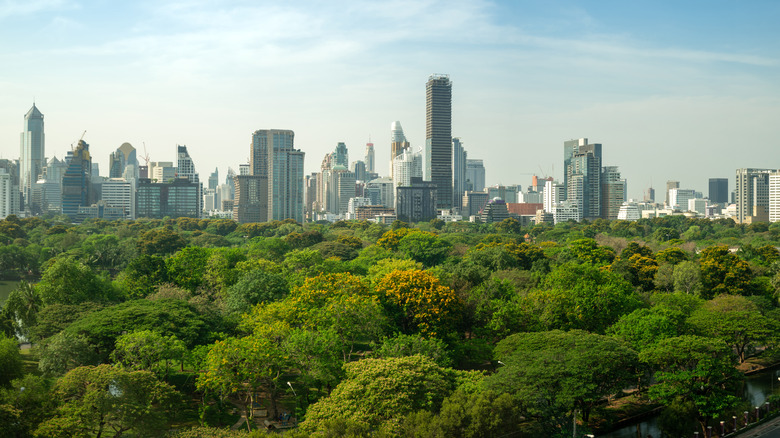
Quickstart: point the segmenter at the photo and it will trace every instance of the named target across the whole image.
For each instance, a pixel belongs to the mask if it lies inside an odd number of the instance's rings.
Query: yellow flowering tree
[[[413,333],[418,331],[425,336],[436,336],[452,326],[455,320],[460,304],[455,292],[447,286],[442,285],[438,279],[429,272],[420,270],[395,270],[385,275],[377,284],[376,289],[388,310],[403,333]]]

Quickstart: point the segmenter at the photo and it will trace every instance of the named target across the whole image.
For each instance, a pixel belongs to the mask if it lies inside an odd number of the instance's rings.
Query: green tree
[[[45,305],[58,304],[78,304],[89,301],[99,302],[114,301],[117,297],[115,290],[109,281],[97,275],[87,266],[81,262],[71,258],[58,258],[45,270],[41,279],[36,288],[42,300]]]
[[[203,284],[207,263],[212,252],[211,249],[195,247],[188,247],[179,251],[174,255],[166,259],[166,266],[168,274],[168,278],[175,284],[188,290],[194,292]]]
[[[101,362],[86,337],[78,334],[63,331],[48,339],[39,346],[39,360],[38,365],[39,369],[44,375],[51,376],[56,376],[61,375],[77,367],[87,365],[96,365]]]
[[[608,270],[603,270],[591,264],[566,264],[555,269],[547,277],[540,288],[529,292],[525,300],[532,314],[536,314],[542,326],[547,329],[581,329],[598,333],[602,333],[622,316],[633,311],[641,306],[641,302],[633,287],[619,275]]]
[[[623,338],[634,350],[639,351],[663,339],[674,337],[685,334],[687,326],[685,322],[687,315],[679,310],[659,306],[651,308],[641,308],[621,317],[617,322],[608,329],[606,333]]]
[[[155,372],[158,376],[167,376],[170,368],[170,362],[174,360],[183,361],[187,350],[183,342],[177,339],[175,335],[164,336],[151,330],[139,330],[119,336],[116,341],[116,347],[110,356],[112,361],[129,370],[142,370]]]
[[[15,340],[7,337],[0,333],[0,387],[6,387],[10,385],[11,381],[22,376],[23,372],[23,363],[18,344]]]
[[[139,253],[153,255],[167,255],[172,254],[186,246],[186,241],[177,233],[171,229],[165,228],[158,228],[144,232],[137,241],[137,248]]]
[[[372,427],[376,427],[421,409],[436,410],[440,407],[443,400],[455,387],[457,374],[451,370],[440,367],[428,358],[418,355],[414,356],[385,359],[365,359],[344,365],[346,377],[333,391],[330,395],[310,407],[305,420],[300,427],[307,432],[315,432],[329,419],[346,419]]]
[[[121,272],[117,279],[117,284],[124,292],[127,297],[131,299],[145,298],[155,292],[156,287],[169,281],[168,274],[164,258],[158,255],[152,254],[141,254],[130,262],[126,268]]]
[[[27,373],[25,376],[12,381],[10,387],[0,389],[0,405],[9,406],[23,414],[18,416],[14,433],[4,433],[2,414],[0,414],[0,436],[17,437],[25,437],[32,436],[32,432],[37,428],[40,423],[49,418],[56,406],[50,392],[50,385],[46,379]]]
[[[428,268],[442,263],[448,255],[451,245],[434,234],[425,232],[415,232],[406,235],[400,239],[398,247],[399,251],[407,257],[421,263]]]
[[[576,410],[581,411],[583,422],[588,423],[592,408],[604,398],[621,390],[634,381],[636,368],[638,364],[636,352],[620,341],[611,337],[574,330],[565,332],[557,331],[514,334],[501,341],[495,348],[495,357],[503,363],[496,374],[485,379],[485,387],[500,393],[507,392],[513,396],[527,418],[534,418],[545,427],[550,437],[558,430],[568,430]]]
[[[585,238],[571,241],[565,253],[563,254],[564,260],[574,260],[582,263],[586,263],[596,265],[603,265],[610,264],[615,258],[615,253],[613,249],[605,246],[599,246],[594,239]]]
[[[674,265],[678,263],[689,259],[688,255],[684,251],[677,247],[670,247],[658,252],[655,257],[658,262],[662,262],[667,263]]]
[[[654,369],[656,382],[650,389],[649,394],[652,399],[659,401],[668,406],[674,403],[691,404],[695,407],[695,414],[704,432],[710,421],[739,403],[734,386],[744,378],[735,368],[736,358],[731,348],[722,340],[686,335],[662,340],[641,352],[639,358]]]
[[[226,305],[230,311],[241,313],[249,311],[252,306],[264,302],[271,302],[279,300],[285,297],[289,292],[289,286],[286,277],[280,273],[276,273],[258,269],[245,274],[239,279],[237,283],[229,287],[226,294]]]
[[[242,401],[248,419],[247,428],[251,428],[253,413],[253,406],[257,399],[257,392],[267,391],[271,405],[271,413],[274,417],[278,414],[277,401],[284,383],[280,380],[289,362],[284,351],[277,342],[262,336],[249,336],[241,338],[230,338],[214,343],[209,350],[204,367],[197,379],[197,389],[217,392],[224,396],[237,395]]]
[[[30,337],[30,331],[35,325],[37,321],[37,316],[43,305],[41,296],[32,284],[22,281],[16,289],[12,290],[8,297],[4,306],[4,311],[9,312],[18,334],[26,338]]]
[[[98,438],[111,433],[116,437],[129,433],[138,436],[159,436],[166,428],[168,420],[172,415],[180,400],[178,393],[170,386],[157,380],[152,372],[140,371],[131,372],[105,365],[80,367],[71,371],[58,381],[54,389],[55,398],[61,403],[54,418],[41,424],[36,432],[36,436],[93,436]]]
[[[697,263],[690,261],[682,261],[674,266],[672,278],[673,278],[674,290],[678,292],[682,292],[688,294],[694,294],[698,295],[701,291],[701,276],[699,266]]]
[[[690,316],[689,321],[698,334],[722,340],[735,350],[741,364],[745,361],[748,355],[756,351],[757,347],[775,343],[777,338],[776,334],[780,328],[780,323],[761,314],[756,304],[744,297],[727,295],[721,295],[706,303]]]
[[[372,345],[372,357],[379,358],[405,357],[419,354],[432,360],[438,365],[442,367],[448,367],[452,366],[452,360],[446,349],[446,346],[442,340],[438,339],[427,339],[417,334],[409,335],[398,334],[389,338],[384,338],[381,343],[377,345]]]

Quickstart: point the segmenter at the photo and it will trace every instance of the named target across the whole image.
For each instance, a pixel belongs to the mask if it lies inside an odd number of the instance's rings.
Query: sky
[[[487,184],[530,184],[531,175],[563,177],[563,141],[583,137],[603,145],[603,165],[617,165],[628,182],[628,196],[637,199],[650,184],[661,193],[668,179],[707,194],[707,178],[728,177],[732,191],[736,167],[780,168],[780,26],[780,1],[581,1],[393,0],[371,1],[240,1],[200,0],[156,1],[0,0],[0,158],[17,158],[24,116],[34,102],[45,116],[46,156],[63,157],[82,134],[103,174],[107,173],[109,154],[126,141],[155,161],[176,161],[176,144],[186,144],[203,181],[217,166],[223,182],[228,168],[247,162],[252,132],[259,129],[292,129],[295,133],[295,147],[304,151],[306,173],[318,171],[324,155],[345,141],[352,161],[362,159],[368,139],[375,143],[378,173],[388,174],[391,123],[398,119],[415,150],[425,144],[425,84],[430,74],[448,74],[453,84],[453,136],[461,138],[470,158],[484,159]]]

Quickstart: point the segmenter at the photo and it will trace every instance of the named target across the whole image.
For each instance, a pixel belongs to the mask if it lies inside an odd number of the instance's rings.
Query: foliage
[[[160,256],[152,254],[141,254],[130,262],[120,275],[117,281],[118,285],[129,299],[135,299],[144,298],[152,294],[155,290],[156,286],[168,282],[168,273],[164,259]]]
[[[158,376],[167,375],[169,371],[170,361],[175,360],[183,361],[186,350],[184,344],[173,335],[165,336],[150,330],[139,330],[119,336],[116,341],[116,347],[110,356],[112,361],[125,369],[134,370],[142,370],[155,372]]]
[[[105,365],[93,366],[75,368],[56,383],[53,394],[61,404],[58,408],[54,418],[41,424],[36,431],[36,436],[100,436],[104,433],[114,432],[114,436],[130,433],[140,436],[159,436],[165,429],[179,402],[179,395],[172,387],[157,380],[152,373],[144,371],[131,372]]]
[[[13,339],[6,337],[0,333],[0,388],[9,386],[11,381],[22,376],[23,370],[23,363],[17,342]]]
[[[137,248],[139,253],[151,255],[167,255],[172,254],[186,246],[186,242],[179,234],[168,228],[155,228],[144,232],[137,241]]]
[[[384,338],[379,345],[372,344],[372,357],[379,358],[403,357],[417,355],[421,355],[432,360],[438,365],[442,367],[448,367],[452,366],[452,361],[447,352],[445,343],[438,339],[426,339],[419,335],[411,335],[397,334],[390,338]]]
[[[226,292],[226,304],[229,311],[242,313],[250,310],[251,306],[264,302],[271,302],[284,298],[289,292],[289,285],[284,275],[263,270],[257,269],[245,274],[233,285],[228,288]]]
[[[751,277],[751,271],[749,266],[746,262],[730,252],[726,245],[707,247],[701,253],[700,263],[701,271],[701,280],[703,288],[702,294],[706,299],[722,294],[744,294],[748,291]]]
[[[416,232],[407,234],[400,239],[398,246],[398,250],[405,256],[423,264],[425,267],[431,267],[442,263],[446,258],[450,250],[451,245],[447,242],[437,237],[435,234],[426,232]]]
[[[116,300],[117,295],[110,282],[94,273],[87,265],[75,259],[64,257],[55,260],[44,272],[40,282],[36,288],[42,300],[45,305],[58,304],[78,304],[89,301],[104,302]]]
[[[311,432],[318,430],[326,420],[340,418],[375,427],[421,409],[435,410],[440,407],[444,397],[455,388],[456,376],[451,370],[440,367],[429,359],[419,355],[385,359],[365,359],[344,365],[346,377],[333,391],[330,395],[311,406],[301,427],[304,431]]]
[[[721,295],[706,303],[689,317],[689,322],[696,331],[701,335],[723,340],[727,344],[735,351],[741,363],[745,361],[748,355],[756,351],[758,347],[770,343],[774,344],[777,339],[776,333],[780,330],[780,323],[761,314],[755,304],[747,298],[739,296]]]
[[[611,337],[574,330],[565,332],[557,331],[514,334],[501,341],[495,349],[495,355],[503,364],[496,374],[485,379],[485,387],[499,393],[507,392],[511,394],[525,416],[534,418],[546,427],[549,434],[559,429],[567,430],[576,408],[582,412],[583,421],[587,423],[592,409],[602,398],[620,391],[634,379],[637,362],[636,353],[621,342]]]
[[[690,403],[695,407],[697,418],[704,432],[709,420],[715,418],[738,403],[733,386],[742,379],[742,375],[734,368],[736,357],[730,347],[723,340],[687,335],[662,340],[641,352],[639,358],[656,370],[655,377],[656,383],[650,389],[650,397],[667,405],[675,403]]]
[[[441,284],[437,278],[427,271],[415,270],[396,270],[387,274],[379,280],[376,286],[376,291],[380,294],[388,312],[395,321],[401,332],[408,334],[418,331],[425,336],[434,336],[441,335],[451,328],[456,321],[460,303],[453,290]]]
[[[602,333],[622,316],[638,308],[641,304],[638,296],[631,285],[618,275],[608,270],[602,270],[590,264],[566,264],[555,269],[547,277],[540,288],[529,293],[525,301],[539,319],[541,326],[547,329],[582,329],[597,333]]]

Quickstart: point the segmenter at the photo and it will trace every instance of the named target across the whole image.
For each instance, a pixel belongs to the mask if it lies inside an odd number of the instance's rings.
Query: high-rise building
[[[30,110],[25,114],[24,119],[23,132],[21,133],[19,171],[19,188],[22,192],[25,204],[29,204],[31,199],[31,190],[41,173],[44,163],[45,144],[44,127],[44,116],[38,109],[34,103]],[[33,212],[40,208],[39,206],[29,205],[25,205],[25,208],[31,207]]]
[[[393,174],[394,175],[393,179],[396,187],[401,186],[407,186],[411,184],[412,178],[423,178],[422,165],[422,154],[419,152],[415,153],[408,149],[407,149],[394,159]]]
[[[601,178],[602,144],[587,144],[587,139],[580,139],[578,145],[569,159],[569,163],[566,169],[567,191],[567,199],[578,208],[581,218],[592,220],[601,217]],[[565,142],[565,148],[571,142]]]
[[[776,171],[771,169],[764,169],[742,168],[736,170],[735,202],[736,206],[736,219],[737,223],[748,223],[764,221],[768,221],[769,209],[769,175]]]
[[[670,190],[672,189],[679,188],[680,186],[680,182],[678,181],[667,181],[666,185],[665,200],[665,205],[668,207],[672,205],[670,202]]]
[[[696,194],[694,190],[690,189],[673,188],[669,190],[669,202],[668,207],[674,209],[684,211],[688,211],[688,201],[696,198]]]
[[[136,213],[135,209],[136,205],[134,182],[130,182],[122,178],[110,178],[102,183],[102,200],[106,206],[111,207],[121,208],[123,212],[123,219],[136,219]]]
[[[770,173],[769,178],[769,222],[776,222],[780,221],[780,171]]]
[[[133,166],[132,173],[132,178],[138,178],[138,162],[136,156],[136,149],[129,143],[125,142],[114,152],[111,153],[109,159],[109,178],[124,178],[127,167],[129,166]]]
[[[578,150],[580,146],[584,146],[588,144],[588,138],[581,138],[579,139],[575,139],[564,141],[564,186],[567,187],[567,192],[569,185],[569,177],[567,169],[570,167],[572,159],[574,155]],[[568,193],[567,193],[561,201],[567,200]]]
[[[89,151],[89,146],[84,140],[79,140],[77,148],[73,151],[68,152],[66,159],[68,165],[62,179],[62,213],[75,221],[80,207],[90,206],[93,202],[92,195],[91,172],[91,157]]]
[[[626,200],[626,180],[622,179],[617,166],[606,166],[602,168],[601,183],[602,217],[609,220],[616,220],[622,205]]]
[[[452,207],[453,201],[452,154],[452,85],[447,75],[431,75],[426,84],[426,144],[425,177],[437,186],[437,209],[448,209]]]
[[[649,203],[655,203],[655,191],[653,187],[649,187],[645,192],[644,197],[644,202]]]
[[[267,202],[267,183],[261,183],[261,177],[253,175],[236,175],[234,179],[235,195],[233,205],[233,219],[239,223],[266,222],[268,209]]]
[[[208,181],[208,188],[212,190],[216,190],[219,184],[219,180],[218,169],[216,167],[214,172],[210,174]]]
[[[729,192],[728,189],[728,178],[709,178],[709,199],[711,203],[725,204],[728,203]]]
[[[167,183],[153,182],[149,179],[138,179],[136,195],[136,213],[137,217],[160,219],[167,217],[175,218],[180,217],[188,217],[197,218],[201,216],[202,210],[201,206],[202,200],[200,196],[200,183],[191,182],[185,178],[176,178]]]
[[[485,185],[485,170],[483,160],[479,159],[466,159],[466,174],[465,191],[478,191],[476,192],[484,191]]]
[[[497,184],[487,188],[487,192],[489,196],[489,199],[499,198],[508,203],[518,203],[518,194],[521,190],[521,186],[517,185],[504,186],[504,185]]]
[[[391,125],[391,142],[390,167],[389,165],[390,178],[393,178],[393,166],[394,158],[401,154],[405,150],[410,148],[410,144],[407,140],[403,131],[400,121],[394,121]]]
[[[393,179],[385,177],[369,181],[364,190],[364,196],[371,199],[374,205],[382,205],[388,208],[394,208],[395,202],[395,185]]]
[[[267,130],[270,142],[270,146],[268,150],[268,220],[275,220],[293,219],[299,222],[303,222],[304,215],[303,211],[304,205],[304,152],[294,149],[294,132],[290,130]]]
[[[366,162],[359,160],[354,162],[353,162],[351,167],[356,176],[356,180],[365,182],[369,179],[367,169]]]
[[[366,165],[366,169],[368,173],[372,173],[376,171],[375,168],[375,155],[374,144],[369,141],[366,145],[365,161],[364,161]]]
[[[2,198],[0,208],[0,219],[10,214],[18,215],[21,205],[22,195],[19,189],[19,175],[18,162],[13,161],[6,159],[0,159],[0,177],[3,181],[0,191],[0,195]]]
[[[565,185],[556,182],[552,180],[548,179],[545,183],[543,191],[543,208],[545,212],[552,213],[554,208],[558,203],[562,202],[566,191]]]
[[[489,200],[489,196],[487,192],[481,191],[466,191],[464,194],[462,204],[463,204],[462,211],[463,217],[477,216],[480,213]]]
[[[409,222],[415,222],[428,221],[436,218],[437,202],[436,200],[438,187],[434,183],[422,180],[422,178],[413,177],[409,186],[400,186],[396,188],[396,212],[398,220]]]
[[[348,150],[344,142],[339,142],[333,154],[334,160],[333,165],[336,166],[341,165],[345,167],[345,168],[349,168],[349,159]]]
[[[467,153],[464,148],[460,138],[452,138],[453,152],[453,207],[460,209],[462,205],[463,196],[466,190],[466,169]]]

